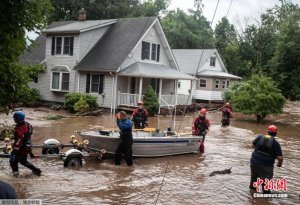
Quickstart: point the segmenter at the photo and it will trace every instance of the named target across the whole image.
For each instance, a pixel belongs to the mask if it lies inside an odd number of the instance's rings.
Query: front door
[[[151,81],[151,85],[157,96],[159,95],[159,79],[155,78],[152,78]]]
[[[138,81],[136,77],[131,77],[130,84],[130,94],[138,94]]]

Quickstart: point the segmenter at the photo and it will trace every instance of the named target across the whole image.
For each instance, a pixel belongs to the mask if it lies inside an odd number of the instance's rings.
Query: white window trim
[[[104,75],[105,74],[94,73],[90,73],[90,81],[89,90],[90,90],[89,94],[99,94],[97,90],[97,92],[93,92],[92,89],[92,76],[94,75],[98,75],[99,76],[99,80],[100,80],[100,75]],[[100,86],[100,82],[99,81],[99,87]],[[99,89],[99,88],[98,86],[98,91]],[[104,93],[104,90],[103,91]]]
[[[226,87],[226,80],[223,80],[222,83],[222,88],[225,89]]]
[[[215,89],[220,89],[220,80],[219,79],[215,79]],[[217,82],[218,80],[218,83]],[[217,86],[218,85],[218,88]]]
[[[207,86],[207,79],[205,78],[199,78],[199,88],[206,88]],[[205,80],[205,87],[201,87],[201,80]]]
[[[161,45],[158,43],[151,42],[147,41],[143,41],[141,42],[145,42],[150,44],[150,50],[149,59],[143,59],[145,60],[140,59],[143,61],[148,62],[160,64],[159,63],[157,60],[158,48],[158,44],[160,47],[160,52],[159,61],[161,61]],[[156,44],[156,50],[155,55],[156,53],[155,60],[152,60],[152,44]],[[143,52],[142,48],[141,47],[141,52]]]
[[[231,83],[229,79],[227,79],[226,82],[226,88],[230,87],[230,85]]]
[[[69,92],[70,88],[71,87],[69,86],[69,90],[62,90],[62,79],[63,73],[65,73],[69,74],[69,85],[70,85],[70,72],[53,71],[52,71],[51,72],[51,77],[50,90],[52,91],[65,92]],[[53,82],[53,73],[59,73],[59,89],[54,89],[52,88]]]
[[[69,52],[69,54],[63,54],[64,50],[64,45],[65,37],[70,37],[68,38],[74,37],[73,44],[73,57],[74,55],[74,47],[75,37],[73,36],[53,36],[55,39],[54,54],[54,56],[71,56]],[[62,54],[57,54],[56,51],[57,51],[56,48],[57,42],[57,38],[61,38],[60,37],[62,38],[61,53]],[[51,39],[51,47],[52,45],[52,37]]]

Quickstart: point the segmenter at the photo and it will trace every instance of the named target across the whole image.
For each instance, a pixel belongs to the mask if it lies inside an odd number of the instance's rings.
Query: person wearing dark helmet
[[[230,121],[232,117],[232,113],[230,104],[228,103],[226,103],[224,107],[222,109],[222,119],[221,121],[222,125],[220,126],[225,127],[230,125]]]
[[[204,153],[204,145],[205,137],[209,129],[210,123],[208,119],[206,117],[207,110],[204,108],[202,108],[199,112],[199,116],[195,117],[193,122],[192,129],[192,134],[195,135],[199,136],[203,136],[203,139],[200,145],[199,149],[200,153]]]
[[[131,119],[134,124],[135,129],[144,129],[147,125],[148,127],[148,113],[146,109],[145,110],[143,101],[138,101],[138,108],[134,109],[133,113],[131,117]]]
[[[268,134],[264,135],[260,134],[252,143],[252,147],[255,149],[252,154],[250,162],[251,174],[251,179],[249,188],[255,190],[254,184],[259,178],[265,181],[265,179],[270,180],[273,178],[273,174],[275,159],[279,160],[278,161],[276,166],[281,167],[283,162],[283,156],[280,144],[275,138],[277,134],[278,128],[274,125],[270,125],[268,128]],[[265,193],[269,193],[269,190],[265,190],[261,190]]]
[[[27,156],[28,154],[32,154],[30,145],[31,145],[32,126],[27,122],[25,120],[25,113],[20,111],[18,111],[14,113],[13,117],[16,124],[15,127],[14,132],[14,136],[13,151],[11,152],[10,159],[10,165],[12,169],[14,177],[19,175],[18,163],[32,170],[33,174],[40,176],[41,174],[41,170],[33,165],[33,164],[27,161]]]

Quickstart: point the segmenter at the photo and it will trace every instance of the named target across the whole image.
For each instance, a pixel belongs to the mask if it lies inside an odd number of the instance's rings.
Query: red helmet
[[[226,107],[230,107],[230,103],[226,103],[225,105]]]
[[[278,130],[276,126],[274,125],[270,125],[268,128],[269,133],[270,132],[277,133],[277,129]]]
[[[205,108],[203,108],[200,110],[200,114],[201,113],[206,115],[207,111]]]

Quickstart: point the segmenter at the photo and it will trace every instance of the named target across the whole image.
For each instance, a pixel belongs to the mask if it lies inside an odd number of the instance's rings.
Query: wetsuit
[[[204,153],[204,149],[205,149],[204,145],[205,137],[209,128],[210,124],[209,120],[204,116],[203,117],[199,116],[194,118],[192,129],[192,134],[194,135],[203,136],[202,142],[201,143],[199,147],[199,151],[200,153]]]
[[[132,131],[132,123],[130,119],[128,118],[122,119],[124,120],[117,119],[117,124],[120,129],[120,140],[119,144],[115,153],[115,164],[120,166],[121,162],[123,155],[125,159],[128,166],[132,166],[133,162],[132,155],[132,146],[133,142]]]
[[[11,152],[10,161],[10,165],[14,174],[14,175],[18,175],[18,163],[19,163],[28,168],[32,170],[35,174],[39,175],[42,171],[36,167],[31,163],[27,161],[27,154],[31,152],[30,148],[32,147],[28,146],[31,142],[32,126],[27,122],[23,121],[16,124],[14,132],[14,138],[13,151]]]
[[[273,173],[275,160],[277,156],[282,156],[282,152],[280,144],[275,140],[275,138],[269,135],[259,135],[252,143],[255,147],[255,149],[252,154],[251,161],[250,159],[251,177],[250,188],[255,189],[253,186],[253,182],[256,182],[258,177],[263,180],[267,179],[270,180],[273,178]]]
[[[231,113],[231,109],[227,107],[224,107],[222,110],[222,121],[221,121],[222,123],[222,127],[225,127],[230,125],[230,118],[232,117]]]
[[[146,124],[147,126],[148,120],[148,113],[146,109],[144,108],[136,108],[133,112],[132,116],[132,120],[134,124],[135,129],[141,129],[145,128]]]

